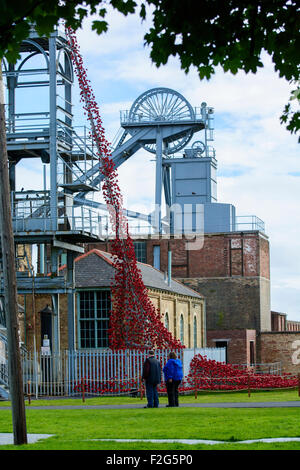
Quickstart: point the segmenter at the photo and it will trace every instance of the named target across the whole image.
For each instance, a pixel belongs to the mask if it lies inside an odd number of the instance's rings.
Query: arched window
[[[183,316],[181,313],[180,320],[180,339],[181,343],[184,343],[184,321]]]
[[[194,334],[194,348],[198,347],[197,346],[197,337],[198,333],[197,328],[197,318],[195,314],[194,316],[194,324],[193,326],[194,330],[193,328]]]
[[[165,328],[168,329],[169,329],[169,319],[168,312],[165,313],[164,325],[165,323]]]

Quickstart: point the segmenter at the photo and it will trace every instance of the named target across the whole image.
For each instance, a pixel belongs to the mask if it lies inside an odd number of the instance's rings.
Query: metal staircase
[[[99,190],[99,182],[95,181],[99,171],[99,159],[96,155],[96,147],[86,127],[74,127],[72,109],[72,87],[74,76],[68,45],[64,32],[58,29],[53,32],[49,39],[39,37],[33,28],[29,37],[23,41],[21,48],[21,59],[15,64],[9,64],[3,61],[3,74],[7,82],[8,98],[6,122],[13,223],[16,242],[29,241],[29,236],[36,244],[42,238],[50,243],[57,238],[69,243],[99,240],[98,215],[92,208],[86,207],[79,209],[74,205],[74,197],[79,193],[91,192]],[[41,169],[41,184],[42,190],[15,191],[20,160],[33,158],[36,162],[36,169]],[[34,103],[39,90],[47,89],[40,102]],[[29,102],[24,110],[22,101]]]
[[[40,264],[34,271],[41,276],[36,277],[34,274],[17,276],[18,294],[31,294],[34,286],[35,292],[51,294],[55,318],[53,323],[55,342],[53,349],[58,351],[59,309],[58,295],[65,292],[68,296],[69,349],[75,348],[74,324],[74,257],[80,253],[84,253],[83,243],[100,241],[99,212],[85,205],[77,206],[73,203],[76,195],[99,190],[99,184],[96,180],[99,172],[99,159],[96,155],[96,147],[86,127],[74,127],[73,120],[72,87],[74,76],[69,46],[65,33],[58,26],[48,38],[39,36],[33,27],[28,38],[22,42],[20,52],[22,57],[14,64],[10,64],[3,60],[3,73],[7,86],[6,130],[11,194],[12,222],[16,246],[25,245],[29,246],[37,245]],[[39,181],[24,181],[20,162],[33,160]],[[68,280],[59,275],[59,264],[62,253],[67,257]],[[0,278],[0,296],[3,291],[3,283]],[[17,183],[25,188],[19,190]],[[52,276],[46,276],[49,270]]]

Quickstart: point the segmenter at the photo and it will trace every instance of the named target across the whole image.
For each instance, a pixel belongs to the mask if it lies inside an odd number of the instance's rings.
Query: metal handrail
[[[203,121],[202,113],[198,111],[198,108],[194,108],[194,117],[192,120],[189,114],[181,116],[176,115],[176,113],[172,114],[168,114],[167,119],[160,119],[156,117],[154,119],[150,116],[146,114],[141,113],[137,113],[130,116],[130,110],[120,110],[120,120],[121,124],[140,123],[152,123],[150,122],[156,123],[161,122],[165,123],[172,122],[194,122]]]
[[[263,220],[254,215],[244,215],[240,216],[236,216],[236,222],[235,224],[236,228],[237,228],[241,226],[248,226],[248,231],[249,230],[258,230],[264,232],[265,232],[265,224]],[[240,222],[241,219],[246,220],[244,219],[248,219],[248,221],[242,222]],[[244,230],[247,230],[247,228],[244,228]]]
[[[40,229],[48,232],[54,225],[50,213],[50,202],[48,198],[46,198],[46,203],[44,198],[36,199],[26,199],[26,198],[16,201],[12,196],[12,219],[15,233],[28,231],[31,223],[35,221],[42,222]],[[90,208],[82,207],[76,207],[72,205],[70,206],[59,206],[58,209],[59,212],[57,218],[58,224],[68,222],[69,224],[67,231],[77,231],[99,235],[101,232],[101,218],[98,212]],[[21,202],[21,208],[17,207]],[[23,195],[27,195],[25,191]]]

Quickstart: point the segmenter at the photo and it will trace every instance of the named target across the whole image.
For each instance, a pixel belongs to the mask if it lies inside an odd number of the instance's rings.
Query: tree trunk
[[[4,294],[8,348],[8,358],[9,378],[12,407],[12,415],[14,439],[14,444],[18,445],[27,444],[27,439],[25,409],[23,389],[23,383],[20,354],[18,327],[18,309],[14,242],[10,202],[10,194],[7,151],[6,144],[5,112],[4,99],[4,86],[1,67],[2,63],[0,58],[0,222],[4,288]]]

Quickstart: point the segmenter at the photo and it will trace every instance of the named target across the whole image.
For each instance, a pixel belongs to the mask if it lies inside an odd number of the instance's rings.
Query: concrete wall
[[[260,326],[259,331],[271,331],[271,321],[270,302],[271,304],[270,295],[270,280],[262,277],[259,277],[259,288],[260,310]]]

